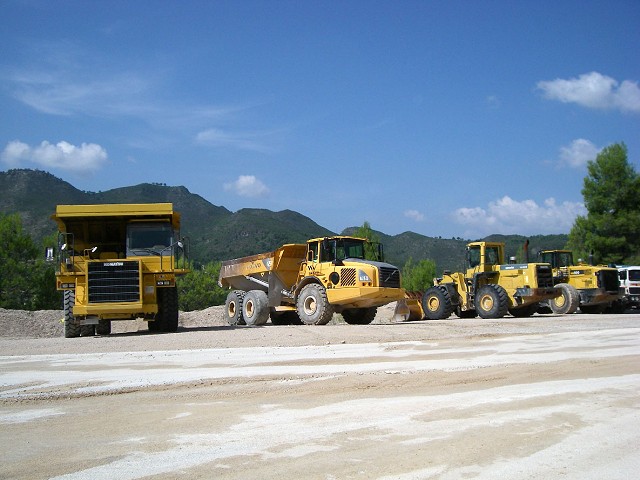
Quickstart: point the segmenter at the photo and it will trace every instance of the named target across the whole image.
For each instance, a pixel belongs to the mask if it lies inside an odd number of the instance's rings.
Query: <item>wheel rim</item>
[[[313,315],[316,311],[317,306],[316,301],[316,300],[313,296],[309,296],[307,297],[306,297],[303,304],[303,308],[306,315]]]
[[[440,306],[440,302],[438,298],[434,296],[433,296],[429,298],[428,297],[427,305],[428,309],[433,312],[438,310],[439,306]]]
[[[246,307],[246,314],[249,318],[253,317],[255,311],[255,307],[253,302],[250,300],[245,303]]]
[[[554,302],[557,307],[563,307],[566,302],[566,300],[564,294],[563,294],[553,300],[555,301]]]
[[[483,310],[488,311],[492,309],[494,304],[494,303],[493,299],[491,295],[483,295],[480,302],[483,309]]]
[[[233,318],[236,314],[236,306],[235,302],[230,302],[227,309],[228,317]]]

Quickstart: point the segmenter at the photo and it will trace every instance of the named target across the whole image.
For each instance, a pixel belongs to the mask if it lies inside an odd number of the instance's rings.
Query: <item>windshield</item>
[[[323,241],[322,261],[326,261],[343,260],[347,258],[365,259],[364,243],[362,240],[348,239],[337,239],[332,241]]]
[[[629,270],[628,273],[628,279],[632,281],[640,281],[640,270]]]
[[[128,255],[171,255],[171,249],[166,247],[171,246],[173,232],[170,224],[166,223],[138,223],[134,224],[129,224],[127,230],[127,249]]]
[[[569,266],[573,266],[573,258],[571,252],[547,252],[542,254],[542,262],[546,263],[550,263],[553,268],[557,268]]]

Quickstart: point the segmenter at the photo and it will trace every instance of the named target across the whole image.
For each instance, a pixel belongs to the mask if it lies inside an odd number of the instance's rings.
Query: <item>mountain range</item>
[[[352,234],[357,226],[346,227],[342,232],[333,232],[319,225],[309,218],[292,210],[275,212],[265,209],[247,208],[232,212],[222,206],[213,205],[198,194],[191,193],[186,187],[149,183],[117,188],[102,192],[83,191],[45,171],[25,169],[13,169],[0,173],[0,214],[20,214],[24,228],[38,243],[56,231],[56,226],[51,217],[57,204],[94,204],[171,202],[182,215],[181,233],[190,239],[190,257],[194,262],[202,264],[212,261],[219,261],[272,250],[285,243],[304,243],[307,239],[338,234]],[[467,240],[460,238],[447,239],[430,237],[411,232],[389,235],[375,231],[384,246],[387,261],[401,267],[411,258],[414,262],[424,259],[436,261],[438,273],[444,269],[457,270],[462,267]],[[535,260],[535,253],[543,248],[563,248],[567,241],[567,234],[539,235],[528,237],[531,261]],[[492,235],[481,240],[506,242],[506,256],[518,256],[522,260],[522,248],[527,238],[520,235]]]

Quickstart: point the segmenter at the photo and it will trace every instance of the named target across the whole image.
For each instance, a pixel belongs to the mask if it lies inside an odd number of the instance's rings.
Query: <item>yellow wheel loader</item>
[[[415,320],[424,318],[431,319],[446,319],[454,312],[459,318],[471,318],[477,315],[483,318],[501,318],[508,313],[517,317],[527,317],[536,312],[540,302],[557,297],[561,294],[561,290],[553,285],[551,265],[544,263],[504,263],[504,244],[496,242],[474,242],[467,245],[465,271],[452,273],[446,270],[442,277],[434,279],[434,286],[425,291],[419,301],[415,292],[408,293],[403,301],[398,302],[395,319]]]
[[[541,308],[548,308],[554,313],[561,314],[577,312],[578,308],[584,313],[601,313],[609,306],[624,296],[624,288],[620,286],[619,276],[617,268],[608,267],[603,265],[590,265],[582,262],[574,263],[572,251],[567,250],[544,250],[539,253],[541,261],[551,264],[553,271],[553,280],[555,285],[562,290],[562,295],[546,302]]]

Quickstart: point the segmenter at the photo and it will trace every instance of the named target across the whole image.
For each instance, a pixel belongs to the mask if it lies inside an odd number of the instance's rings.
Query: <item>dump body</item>
[[[266,297],[264,301],[273,320],[279,313],[294,312],[306,323],[323,324],[334,312],[341,313],[348,309],[346,316],[359,317],[363,315],[369,318],[376,307],[398,300],[404,296],[400,286],[400,273],[398,268],[382,261],[365,259],[365,239],[353,237],[339,236],[311,239],[305,244],[286,244],[274,251],[222,262],[219,280],[221,286],[233,289],[228,321],[234,323],[243,319],[231,317],[238,312],[246,292],[263,292]],[[317,303],[324,303],[326,298],[328,313],[313,321],[305,316],[315,309]],[[298,305],[301,294],[310,284],[317,287],[307,288],[307,292],[313,291],[314,299],[305,306]],[[259,322],[264,323],[266,317],[261,310]]]
[[[478,315],[484,318],[500,318],[508,312],[515,316],[529,316],[537,310],[539,302],[557,297],[561,292],[553,284],[550,264],[543,263],[504,264],[504,244],[496,242],[473,242],[467,245],[465,271],[452,273],[445,271],[442,277],[434,279],[434,286],[425,291],[421,297],[414,292],[407,294],[405,299],[398,307],[395,318],[412,320],[421,318],[438,319],[447,318],[454,312],[462,318],[474,317]]]
[[[101,334],[110,333],[110,321],[132,319],[140,317],[150,321],[150,330],[171,331],[177,330],[177,300],[176,277],[187,273],[184,241],[179,238],[180,216],[170,203],[146,204],[58,205],[52,219],[56,221],[59,231],[58,240],[56,282],[57,290],[64,290],[65,336],[92,335],[96,328]],[[48,259],[54,261],[53,249],[48,250]]]
[[[622,298],[623,292],[620,286],[617,269],[603,265],[590,265],[583,263],[574,263],[572,251],[567,250],[542,250],[539,255],[542,261],[551,264],[553,271],[553,277],[554,285],[560,286],[563,290],[563,295],[547,303],[554,313],[573,313],[579,308],[586,313],[601,313],[611,304]]]

